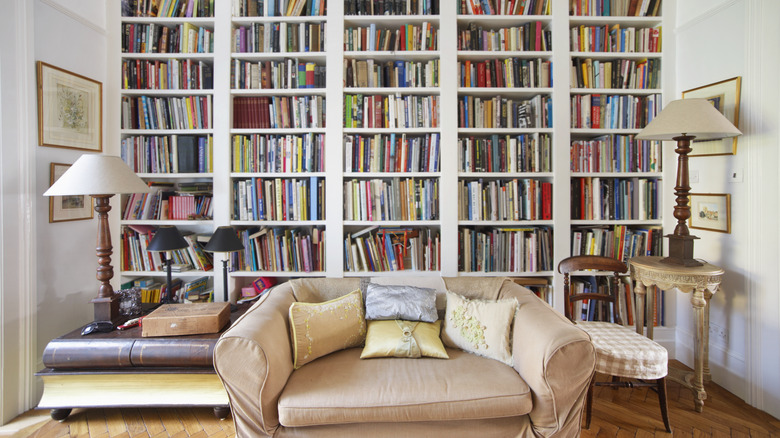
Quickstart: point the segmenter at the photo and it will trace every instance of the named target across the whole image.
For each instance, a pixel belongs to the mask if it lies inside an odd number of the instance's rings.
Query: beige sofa
[[[227,391],[238,437],[279,436],[354,437],[518,437],[523,436],[566,437],[579,436],[582,409],[589,382],[594,372],[595,354],[588,336],[527,290],[506,279],[463,278],[437,279],[446,289],[467,297],[491,300],[515,297],[519,304],[513,328],[513,368],[495,360],[448,348],[449,359],[420,358],[416,359],[398,358],[360,359],[361,347],[337,351],[294,370],[287,310],[294,301],[323,302],[359,288],[359,279],[298,279],[279,285],[244,314],[219,340],[214,350],[214,366]],[[444,309],[443,294],[437,294],[437,308]]]

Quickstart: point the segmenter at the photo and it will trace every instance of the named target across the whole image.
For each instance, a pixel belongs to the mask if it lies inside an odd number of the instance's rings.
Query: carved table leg
[[[704,326],[707,323],[705,315],[706,303],[704,296],[704,288],[696,288],[691,297],[691,302],[694,312],[694,321],[696,329],[694,348],[694,362],[695,374],[692,383],[692,389],[694,393],[695,410],[702,413],[704,401],[706,398],[706,392],[703,385],[703,375],[705,355],[705,341],[708,340],[708,327]]]
[[[50,413],[51,418],[54,420],[61,422],[65,420],[70,414],[72,411],[72,409],[52,409]]]
[[[221,406],[217,407],[214,407],[213,410],[214,414],[217,418],[221,420],[225,420],[230,414],[230,408],[225,406]]]
[[[703,370],[703,378],[704,382],[710,382],[712,379],[711,373],[709,367],[709,336],[710,314],[710,300],[713,294],[713,293],[708,290],[704,290],[704,297],[705,301],[704,316],[703,341],[704,347]]]
[[[644,335],[644,301],[646,293],[646,287],[642,284],[641,280],[637,280],[634,291],[635,295],[635,307],[634,311],[635,319],[636,330],[639,335]]]

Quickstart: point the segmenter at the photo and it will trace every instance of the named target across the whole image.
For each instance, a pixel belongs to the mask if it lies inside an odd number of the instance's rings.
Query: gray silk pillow
[[[436,289],[423,288],[400,285],[382,285],[370,283],[367,288],[365,301],[366,305],[366,320],[398,320],[432,322],[438,321],[438,315],[436,307]]]

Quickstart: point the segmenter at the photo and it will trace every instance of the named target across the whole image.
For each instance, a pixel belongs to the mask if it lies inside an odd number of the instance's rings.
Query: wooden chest
[[[212,333],[218,333],[230,320],[230,308],[228,303],[192,303],[190,304],[171,304],[163,305],[145,317],[142,322],[142,337],[171,336]]]

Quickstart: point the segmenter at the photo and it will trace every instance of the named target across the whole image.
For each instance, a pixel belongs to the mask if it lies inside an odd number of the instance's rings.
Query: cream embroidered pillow
[[[503,300],[493,301],[471,300],[448,291],[444,323],[441,336],[445,345],[459,348],[465,351],[500,361],[511,366],[512,362],[510,343],[511,328],[517,306],[517,300]]]
[[[289,310],[289,317],[292,334],[294,368],[297,369],[309,362],[335,351],[362,345],[365,339],[366,329],[361,292],[357,290],[339,298],[321,303],[310,303],[296,302],[292,304]]]
[[[368,326],[365,346],[360,359],[380,357],[402,357],[417,358],[423,356],[448,359],[448,355],[440,339],[440,320],[432,323],[398,320],[378,320],[367,322]]]

